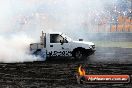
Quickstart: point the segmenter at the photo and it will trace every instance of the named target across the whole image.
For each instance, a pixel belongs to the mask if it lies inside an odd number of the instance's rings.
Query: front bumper
[[[95,45],[91,45],[90,50],[93,52],[97,51],[96,50]]]

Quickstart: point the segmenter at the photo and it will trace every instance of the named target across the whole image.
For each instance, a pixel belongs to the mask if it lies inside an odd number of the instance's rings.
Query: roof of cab
[[[62,34],[62,32],[45,32],[48,34]]]

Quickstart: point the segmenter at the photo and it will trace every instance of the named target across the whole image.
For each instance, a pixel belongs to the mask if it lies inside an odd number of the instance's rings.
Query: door
[[[69,45],[70,47],[70,45],[66,39],[64,38],[59,34],[50,34],[50,41],[48,42],[50,42],[48,46],[47,44],[47,54],[50,56],[71,56],[71,51]]]

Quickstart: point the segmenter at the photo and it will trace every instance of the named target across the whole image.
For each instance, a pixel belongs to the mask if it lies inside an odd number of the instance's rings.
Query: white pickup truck
[[[63,56],[61,57],[66,56],[66,57],[70,56],[75,57],[77,59],[81,59],[85,56],[87,56],[93,54],[95,50],[95,44],[91,42],[87,42],[80,39],[80,41],[74,41],[69,37],[63,33],[43,33],[43,30],[42,32],[42,36],[40,36],[40,41],[42,42],[38,43],[34,43],[30,44],[30,50],[32,54],[39,55],[42,57],[58,57]]]

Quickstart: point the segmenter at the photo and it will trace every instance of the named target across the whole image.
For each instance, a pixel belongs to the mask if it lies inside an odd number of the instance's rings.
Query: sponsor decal
[[[76,75],[77,81],[79,84],[82,83],[129,83],[130,81],[130,76],[125,74],[126,75],[90,75],[86,74],[85,69],[81,67],[83,66],[81,64],[78,69],[78,74]]]
[[[71,52],[72,53],[71,51],[49,51],[51,52],[47,52],[47,56],[72,56]]]

